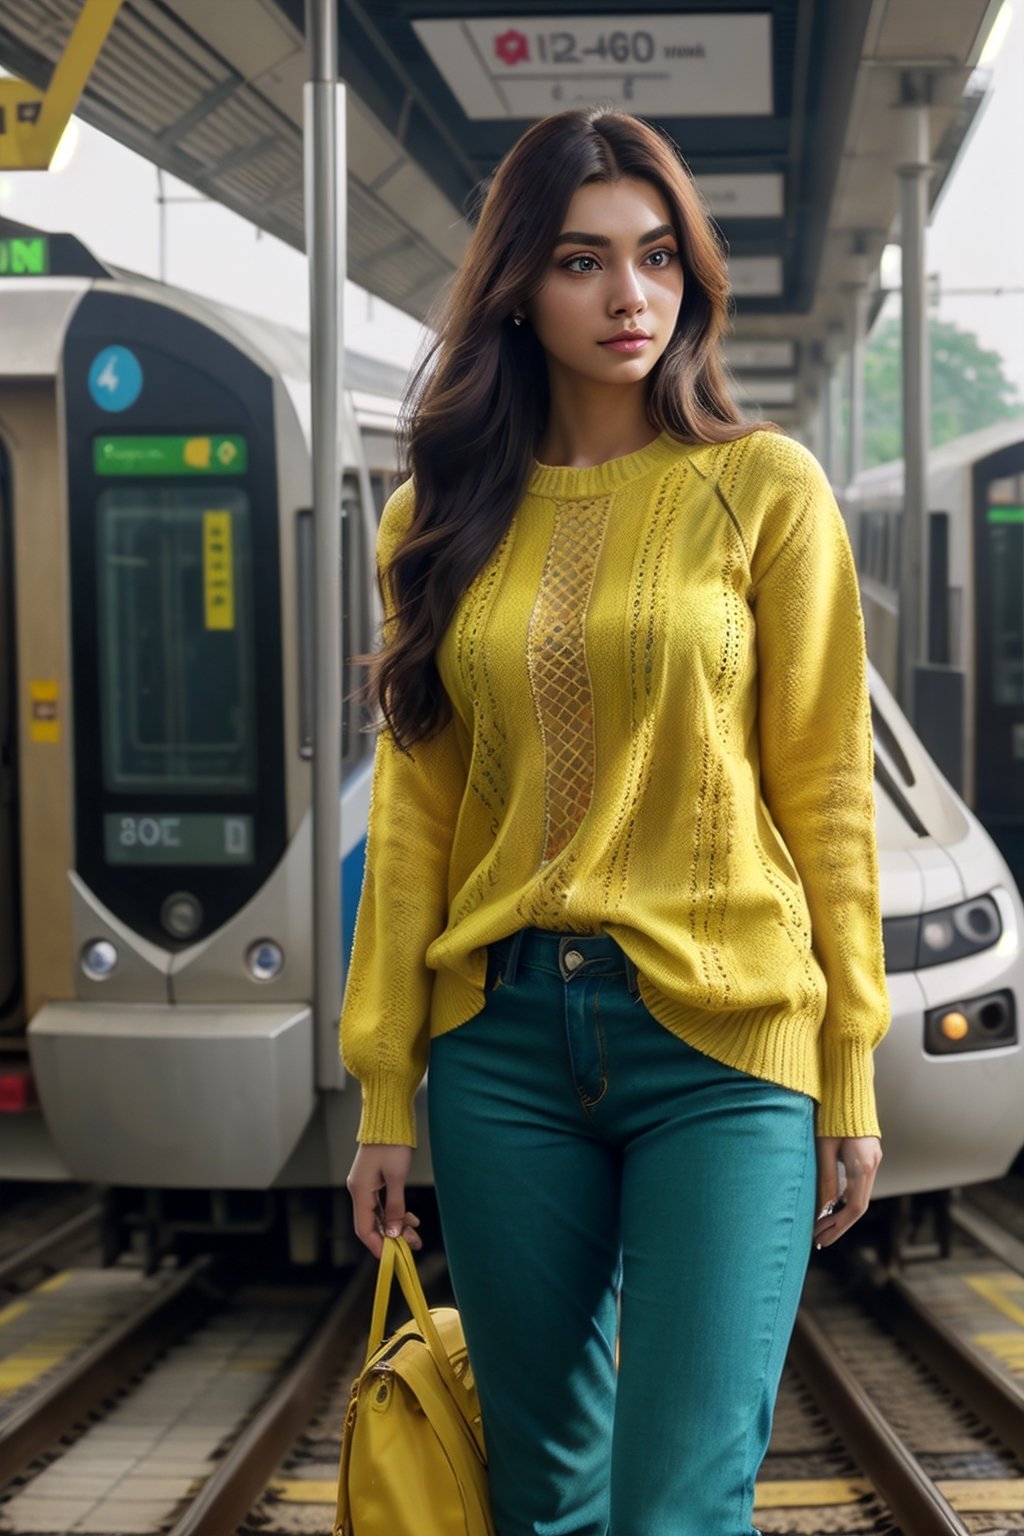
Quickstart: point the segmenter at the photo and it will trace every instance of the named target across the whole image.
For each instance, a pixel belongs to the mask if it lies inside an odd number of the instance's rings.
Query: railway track
[[[98,1251],[101,1243],[102,1203],[92,1190],[78,1189],[55,1196],[35,1191],[0,1207],[0,1299],[8,1297],[73,1262]]]
[[[852,1244],[813,1261],[779,1396],[770,1448],[758,1478],[753,1519],[763,1536],[954,1536],[1024,1536],[1024,1480],[1008,1422],[1021,1422],[1012,1389],[1006,1399],[976,1393],[978,1350],[967,1337],[958,1351],[961,1367],[952,1371],[949,1356],[933,1363],[920,1357],[918,1332],[897,1328],[887,1315],[894,1295],[904,1290],[916,1316],[924,1317],[925,1300],[909,1282],[881,1275],[869,1252],[860,1255]],[[287,1459],[271,1473],[264,1494],[239,1529],[239,1536],[289,1536],[328,1529],[334,1499],[338,1430],[347,1396],[347,1379],[339,1382]],[[954,1308],[956,1286],[978,1273],[978,1256],[1007,1276],[1005,1253],[963,1243],[957,1261],[963,1274],[949,1273],[946,1282]]]
[[[273,1468],[307,1437],[310,1425],[342,1382],[345,1394],[362,1355],[376,1269],[369,1258],[336,1285],[234,1284],[219,1277],[208,1259],[200,1259],[185,1268],[156,1277],[137,1277],[131,1315],[106,1328],[77,1356],[26,1387],[17,1406],[0,1419],[0,1532],[106,1532],[108,1536],[158,1531],[167,1536],[228,1536],[261,1500]],[[445,1268],[439,1254],[420,1263],[421,1274],[432,1297]],[[324,1432],[336,1470],[341,1416]],[[43,1284],[33,1304],[47,1306],[57,1293]],[[82,1279],[100,1286],[109,1273],[96,1270]],[[73,1274],[62,1289],[73,1289]]]
[[[825,1263],[812,1266],[788,1361],[859,1467],[848,1494],[882,1499],[893,1524],[880,1527],[916,1536],[990,1532],[1005,1536],[1024,1534],[1024,1402],[1018,1368],[1024,1361],[1024,1245],[966,1201],[956,1200],[950,1210],[957,1238],[948,1260],[908,1266],[901,1272],[880,1265],[870,1248],[836,1246]],[[779,1530],[877,1530],[877,1524],[774,1523],[766,1518],[764,1536]]]
[[[160,1292],[120,1322],[122,1355],[110,1351],[111,1328],[82,1355],[107,1358],[94,1378],[79,1358],[80,1385],[71,1392],[71,1364],[31,1390],[17,1412],[0,1418],[0,1532],[162,1533],[166,1536],[291,1536],[330,1528],[340,1430],[352,1377],[360,1362],[375,1271],[369,1259],[335,1287],[226,1285],[206,1261],[138,1283]],[[754,1520],[763,1536],[843,1536],[1024,1535],[1024,1243],[973,1199],[951,1207],[956,1240],[948,1261],[889,1269],[870,1247],[840,1246],[812,1262],[778,1402],[771,1445],[758,1479]],[[449,1299],[442,1255],[422,1255],[418,1264],[433,1305]]]

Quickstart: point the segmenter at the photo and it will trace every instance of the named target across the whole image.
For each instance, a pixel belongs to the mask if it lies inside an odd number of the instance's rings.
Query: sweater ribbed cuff
[[[380,1073],[361,1080],[362,1100],[362,1113],[356,1139],[358,1143],[417,1146],[416,1123],[414,1107],[415,1085],[411,1091],[407,1075]]]
[[[841,1037],[831,1037],[826,1034],[820,1042],[822,1097],[816,1113],[816,1135],[838,1137],[875,1136],[881,1138],[874,1091],[874,1062],[872,1052],[863,1041]]]

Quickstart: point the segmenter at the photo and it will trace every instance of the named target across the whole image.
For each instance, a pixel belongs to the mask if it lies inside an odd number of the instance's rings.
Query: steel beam
[[[863,468],[864,452],[864,383],[867,322],[870,299],[867,283],[851,284],[849,295],[851,342],[848,359],[849,426],[847,463],[848,483],[852,483]]]
[[[930,175],[928,107],[915,95],[899,109],[904,135],[903,153],[899,169],[901,206],[900,233],[902,257],[902,394],[904,465],[904,491],[902,521],[900,600],[900,705],[914,724],[914,667],[927,660],[926,614],[922,582],[927,565],[927,458],[930,446],[930,369],[925,257],[925,243]]]
[[[323,1089],[339,1088],[344,1076],[337,1044],[342,982],[341,829],[342,558],[341,541],[341,403],[343,355],[343,297],[347,257],[345,188],[347,184],[345,86],[338,81],[337,0],[306,0],[309,78],[304,88],[305,196],[306,247],[309,263],[313,530],[315,566],[314,603],[313,840],[314,1006],[317,1086]]]

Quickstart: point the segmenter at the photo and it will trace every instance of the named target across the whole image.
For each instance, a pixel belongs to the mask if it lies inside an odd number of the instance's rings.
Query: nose
[[[641,313],[646,309],[647,303],[643,288],[638,276],[634,271],[630,270],[629,274],[624,278],[621,290],[611,311],[615,316],[624,315],[633,315]]]

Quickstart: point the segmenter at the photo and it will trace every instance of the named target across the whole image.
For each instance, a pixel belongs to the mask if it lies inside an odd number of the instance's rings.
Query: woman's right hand
[[[405,1209],[405,1184],[411,1164],[413,1149],[407,1145],[360,1144],[346,1182],[353,1204],[354,1226],[357,1236],[377,1259],[381,1258],[384,1231],[393,1236],[404,1236],[412,1249],[422,1249],[422,1241],[417,1232],[419,1218]]]

